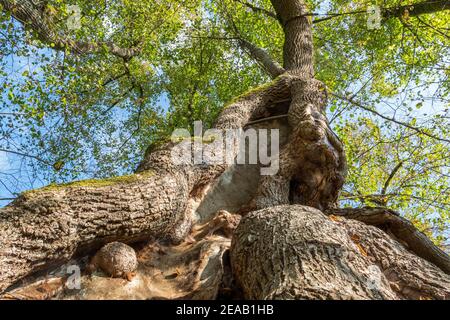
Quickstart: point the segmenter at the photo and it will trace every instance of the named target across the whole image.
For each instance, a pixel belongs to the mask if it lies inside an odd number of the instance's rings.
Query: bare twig
[[[364,105],[350,97],[343,96],[339,94],[333,92],[329,92],[335,97],[345,101],[349,102],[358,107],[362,109],[372,113],[385,120],[390,121],[399,125],[400,125],[417,132],[418,133],[440,141],[450,143],[450,140],[444,138],[438,137],[427,132],[420,128],[415,127],[405,122],[398,120],[393,117],[388,117],[369,107]]]
[[[34,159],[44,164],[49,166],[53,166],[53,165],[39,157],[34,155],[32,155],[17,151],[5,149],[0,149],[0,152],[10,153],[12,154],[19,155],[25,157]]]

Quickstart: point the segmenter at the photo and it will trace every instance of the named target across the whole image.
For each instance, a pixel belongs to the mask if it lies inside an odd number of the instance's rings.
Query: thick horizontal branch
[[[69,50],[74,53],[81,54],[98,53],[105,49],[110,53],[121,58],[128,59],[139,54],[141,50],[139,47],[123,48],[111,42],[93,42],[75,41],[59,33],[52,25],[52,18],[44,10],[44,8],[36,8],[34,4],[28,0],[15,1],[9,0],[0,0],[0,4],[4,10],[11,13],[13,17],[36,32],[40,40],[47,44],[51,44],[53,49],[60,50]]]
[[[88,253],[105,243],[113,241],[130,242],[153,239],[182,241],[191,227],[196,207],[203,197],[208,186],[227,168],[227,164],[209,164],[195,165],[189,162],[182,164],[175,163],[173,156],[189,149],[194,155],[200,151],[186,148],[191,146],[191,139],[178,143],[169,142],[148,152],[134,175],[101,180],[91,180],[62,185],[54,185],[22,194],[6,207],[0,209],[0,293],[20,280],[36,272],[49,270],[69,260],[75,255]],[[288,76],[282,76],[270,83],[250,91],[229,104],[218,118],[215,125],[215,129],[238,129],[244,127],[255,115],[260,114],[275,101],[289,98],[292,78]],[[238,149],[235,145],[232,149],[231,159],[235,157]]]
[[[384,19],[407,17],[405,16],[413,17],[417,17],[424,14],[429,14],[442,11],[449,10],[450,8],[450,1],[446,0],[438,0],[434,1],[427,1],[421,2],[414,4],[398,6],[387,8],[381,8],[381,15]],[[368,10],[359,10],[355,11],[338,13],[330,13],[326,14],[326,17],[320,18],[313,20],[313,23],[318,23],[322,22],[338,17],[346,15],[362,14],[366,14]],[[312,13],[308,15],[315,16],[321,15],[323,14]]]
[[[433,13],[441,11],[450,10],[450,1],[446,0],[438,0],[434,1],[432,0],[430,1],[426,1],[413,4],[394,7],[390,8],[386,8],[382,9],[382,14],[384,18],[401,17],[406,14],[411,17],[412,16],[416,16]]]

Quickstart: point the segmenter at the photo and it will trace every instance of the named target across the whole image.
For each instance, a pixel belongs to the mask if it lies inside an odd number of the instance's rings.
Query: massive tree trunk
[[[76,182],[72,184],[48,187],[24,193],[11,204],[0,210],[0,291],[4,289],[25,276],[69,260],[73,255],[85,253],[107,242],[115,241],[134,242],[151,239],[169,240],[176,243],[181,241],[190,231],[195,218],[195,209],[214,180],[226,169],[226,165],[177,165],[172,162],[172,150],[176,147],[182,150],[197,145],[189,140],[176,144],[170,142],[149,153],[139,166],[136,174],[128,176],[104,180]],[[268,107],[277,107],[273,102],[289,99],[290,76],[277,79],[268,86],[253,91],[243,96],[227,107],[217,121],[216,129],[241,128],[249,121],[262,116]],[[209,219],[207,214],[202,220]]]
[[[214,298],[241,293],[251,299],[288,298],[392,299],[417,298],[449,299],[450,258],[410,224],[385,209],[361,209],[357,211],[336,208],[336,201],[346,176],[346,162],[343,146],[331,129],[325,116],[327,97],[325,86],[314,78],[312,32],[306,5],[298,0],[271,0],[285,33],[284,68],[277,67],[274,73],[285,72],[272,82],[241,96],[225,108],[215,124],[215,129],[238,129],[254,126],[258,128],[276,127],[281,129],[284,140],[279,156],[279,172],[275,175],[261,177],[254,166],[215,164],[174,164],[171,157],[175,150],[188,150],[194,154],[201,152],[191,140],[167,143],[148,152],[134,175],[105,180],[78,182],[66,185],[48,187],[23,194],[10,205],[0,210],[0,291],[5,293],[4,297],[49,298],[55,294],[37,294],[52,285],[61,286],[67,278],[56,271],[67,262],[84,267],[84,258],[92,256],[96,249],[107,242],[120,241],[135,245],[139,263],[136,280],[131,289],[116,279],[82,276],[82,291],[72,295],[58,291],[60,298]],[[38,272],[51,272],[53,282],[37,280]],[[268,121],[263,118],[281,115],[287,112],[289,117]],[[232,213],[240,213],[245,217],[234,232],[239,218]],[[234,158],[238,149],[234,147],[228,157]],[[233,244],[228,256],[229,237]],[[239,286],[233,286],[233,276]],[[217,146],[213,141],[209,148]]]
[[[231,251],[231,258],[234,274],[243,289],[245,296],[253,299],[450,299],[450,276],[432,264],[406,250],[404,246],[379,229],[351,219],[334,219],[311,207],[294,205],[273,207],[253,212],[244,218],[238,227],[234,236]]]
[[[339,191],[344,182],[346,174],[346,160],[342,144],[329,127],[325,114],[327,99],[326,88],[321,82],[314,78],[312,29],[306,4],[301,1],[285,0],[271,0],[285,33],[284,52],[284,68],[294,79],[291,88],[291,95],[292,101],[289,108],[288,120],[292,130],[289,142],[281,152],[279,158],[280,171],[277,175],[265,177],[262,181],[257,195],[254,200],[254,206],[259,209],[276,205],[295,203],[307,205],[323,210],[335,206]]]

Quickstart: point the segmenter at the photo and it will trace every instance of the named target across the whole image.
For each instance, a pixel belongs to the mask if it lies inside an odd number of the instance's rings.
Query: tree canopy
[[[24,189],[54,181],[59,182],[88,177],[106,177],[133,171],[147,148],[170,134],[176,128],[192,128],[194,120],[202,120],[206,129],[210,127],[228,100],[268,80],[283,70],[283,33],[269,0],[176,1],[154,0],[144,1],[26,0],[20,1],[0,0],[0,93],[3,103],[0,113],[0,149],[12,165],[0,167],[1,198],[11,198]],[[345,144],[349,167],[349,174],[340,199],[343,206],[383,205],[398,210],[413,220],[420,229],[440,242],[445,241],[450,225],[449,74],[450,1],[353,1],[331,0],[327,1],[308,1],[312,13],[316,77],[327,85],[331,100],[327,112],[331,125]]]

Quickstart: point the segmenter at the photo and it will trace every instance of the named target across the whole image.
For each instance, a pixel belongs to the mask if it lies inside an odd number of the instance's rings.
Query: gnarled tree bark
[[[225,169],[226,165],[175,165],[171,158],[173,148],[180,144],[168,143],[148,154],[139,166],[136,175],[108,180],[79,182],[64,186],[51,186],[25,193],[5,208],[0,209],[0,292],[18,280],[37,271],[52,267],[68,260],[76,254],[81,254],[98,247],[107,242],[116,241],[132,242],[148,239],[168,239],[174,242],[179,242],[188,234],[194,219],[195,204],[204,196],[204,191]],[[280,77],[270,85],[244,95],[225,109],[215,125],[216,129],[241,128],[254,117],[258,117],[277,101],[289,98],[290,77]],[[191,140],[179,143],[191,145]]]
[[[243,218],[234,235],[231,250],[231,261],[234,275],[242,287],[245,297],[251,299],[450,299],[450,276],[432,264],[407,251],[404,246],[379,229],[354,220],[340,219],[332,219],[315,208],[296,205],[290,206],[278,206],[260,210],[252,213]]]
[[[257,195],[254,200],[253,206],[257,208],[263,208],[281,204],[298,203],[314,207],[323,210],[335,206],[339,191],[344,182],[347,168],[345,155],[342,144],[330,128],[325,115],[325,110],[327,99],[326,88],[321,82],[314,78],[313,57],[313,44],[311,23],[307,16],[309,12],[306,5],[303,1],[286,0],[271,0],[285,34],[284,51],[284,67],[287,73],[294,77],[291,93],[292,99],[288,113],[288,120],[292,130],[289,142],[281,152],[279,158],[280,171],[277,175],[265,177],[262,181]]]
[[[342,144],[329,127],[325,114],[327,98],[325,86],[314,77],[312,30],[305,2],[298,0],[271,0],[285,34],[283,69],[273,62],[267,54],[252,47],[254,59],[262,60],[273,77],[281,73],[273,82],[241,96],[225,108],[215,124],[215,129],[240,129],[256,123],[266,125],[264,118],[278,119],[272,125],[285,128],[289,136],[279,155],[279,171],[276,175],[260,177],[248,167],[240,168],[224,164],[178,165],[172,162],[172,152],[180,147],[193,153],[199,152],[191,140],[167,143],[147,153],[134,175],[105,180],[78,182],[66,185],[49,187],[25,193],[5,208],[0,209],[0,292],[10,293],[14,297],[27,297],[27,289],[34,290],[42,284],[23,285],[20,281],[40,271],[52,271],[62,264],[83,255],[91,256],[97,248],[107,242],[118,241],[129,243],[146,242],[144,248],[137,248],[139,265],[137,283],[140,290],[130,294],[127,286],[120,288],[117,279],[92,278],[82,275],[85,290],[76,294],[75,298],[95,298],[97,289],[99,298],[217,298],[221,282],[229,284],[234,275],[246,298],[255,299],[283,298],[296,299],[450,299],[449,257],[409,223],[386,209],[367,208],[356,210],[335,208],[338,195],[346,176],[346,160]],[[238,189],[245,184],[245,196],[225,196],[223,190]],[[246,214],[235,231],[239,219],[219,210],[230,209]],[[230,237],[233,237],[230,253],[232,272],[227,268],[225,259]],[[31,20],[32,27],[53,36]],[[152,288],[147,283],[158,283],[161,288]],[[288,109],[287,119],[278,117]],[[164,267],[175,272],[164,275]],[[15,15],[25,14],[20,6]],[[60,276],[54,283],[65,283]],[[243,174],[245,179],[234,178]],[[5,6],[9,1],[0,1]]]

